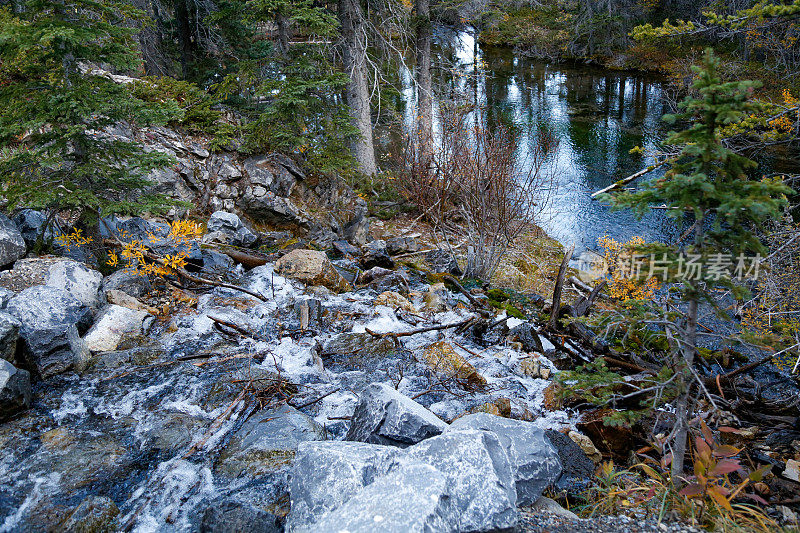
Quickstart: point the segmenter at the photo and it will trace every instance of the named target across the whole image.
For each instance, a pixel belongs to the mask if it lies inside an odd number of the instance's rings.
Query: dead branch
[[[560,266],[553,294],[551,313],[547,326],[551,330],[556,330],[560,308],[561,298],[564,280],[568,263],[574,250],[574,245],[571,245],[569,249],[565,253]]]

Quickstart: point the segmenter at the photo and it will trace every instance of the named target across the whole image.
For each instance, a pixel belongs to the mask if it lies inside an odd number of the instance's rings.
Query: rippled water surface
[[[675,234],[674,224],[657,211],[640,220],[625,212],[611,212],[608,207],[590,197],[592,193],[651,164],[653,158],[629,152],[637,145],[646,151],[655,149],[668,130],[661,118],[668,110],[665,103],[665,85],[659,77],[579,65],[552,64],[518,55],[509,49],[487,48],[476,44],[472,33],[465,31],[456,32],[443,29],[437,32],[434,63],[445,67],[434,70],[434,93],[439,101],[460,92],[465,93],[485,107],[488,125],[500,123],[517,126],[520,153],[543,131],[550,131],[560,142],[549,163],[556,179],[557,189],[550,210],[540,223],[549,234],[566,244],[574,243],[577,249],[595,248],[599,237],[606,235],[626,239],[638,234],[649,240],[669,238]],[[404,80],[406,101],[413,104],[416,92],[408,74]],[[408,105],[405,122],[410,123],[414,120],[414,105]],[[659,175],[656,170],[647,178]]]

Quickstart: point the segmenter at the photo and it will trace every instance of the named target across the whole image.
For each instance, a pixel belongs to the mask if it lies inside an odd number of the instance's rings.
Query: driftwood
[[[607,285],[607,281],[604,280],[594,288],[590,293],[588,297],[581,297],[577,303],[572,306],[572,315],[575,317],[587,316],[592,306],[603,288]]]
[[[238,263],[242,264],[248,270],[256,267],[265,265],[273,259],[272,257],[265,254],[256,253],[252,251],[245,251],[241,249],[227,245],[210,246],[208,248],[228,256],[229,257]]]

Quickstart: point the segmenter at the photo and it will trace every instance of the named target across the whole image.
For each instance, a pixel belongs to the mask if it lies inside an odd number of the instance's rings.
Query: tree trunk
[[[416,34],[416,75],[417,79],[418,133],[421,143],[423,155],[427,156],[430,151],[430,143],[432,139],[432,92],[431,69],[431,44],[432,36],[429,0],[416,0],[417,23]]]
[[[376,175],[377,169],[373,141],[370,107],[370,98],[367,81],[366,68],[366,35],[361,7],[357,0],[339,0],[339,15],[342,33],[343,47],[342,55],[345,70],[348,74],[350,79],[345,91],[346,101],[350,109],[350,113],[360,134],[353,144],[353,154],[362,172],[368,175]]]
[[[177,28],[177,32],[180,54],[181,74],[184,79],[188,78],[189,69],[192,59],[192,35],[191,26],[189,18],[190,15],[186,0],[177,0],[175,4],[174,13]]]
[[[288,56],[290,36],[290,27],[288,18],[284,14],[279,14],[276,16],[276,20],[278,31],[278,40],[279,52],[284,56]]]
[[[684,459],[686,451],[688,438],[689,402],[692,386],[692,377],[690,368],[693,364],[696,352],[697,340],[698,306],[697,286],[692,282],[691,287],[691,293],[688,303],[686,328],[681,342],[679,366],[677,370],[683,374],[682,380],[683,390],[676,404],[676,423],[673,453],[673,460],[671,466],[671,475],[673,483],[677,483],[680,476],[684,475]],[[701,214],[695,224],[695,253],[700,253],[703,241],[703,215]]]

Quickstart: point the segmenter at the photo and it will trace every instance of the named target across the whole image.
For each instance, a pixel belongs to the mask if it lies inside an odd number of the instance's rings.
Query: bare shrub
[[[422,139],[417,135],[410,137],[405,155],[404,170],[398,183],[407,199],[416,205],[424,217],[450,242],[454,237],[463,240],[467,247],[466,276],[487,280],[491,278],[504,256],[523,232],[533,228],[548,205],[554,190],[554,176],[545,163],[559,142],[552,133],[542,129],[522,151],[515,131],[501,124],[489,129],[481,109],[461,103],[448,103],[441,108],[441,130],[434,140]]]

